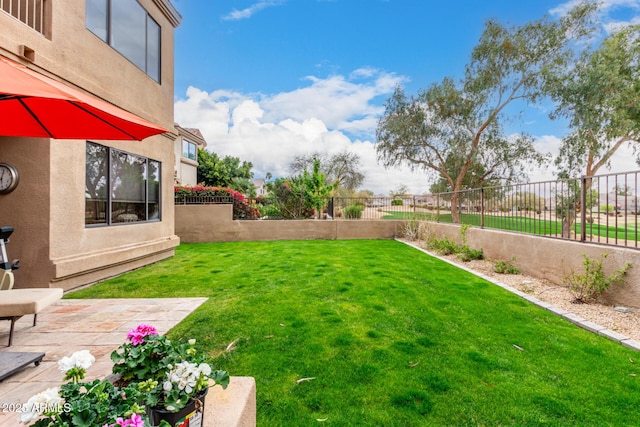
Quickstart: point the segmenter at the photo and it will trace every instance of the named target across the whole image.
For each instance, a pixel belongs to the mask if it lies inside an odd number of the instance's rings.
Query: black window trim
[[[163,211],[162,206],[163,199],[162,194],[162,162],[142,155],[119,149],[87,140],[85,144],[91,144],[107,148],[107,162],[106,174],[107,184],[107,211],[105,214],[106,223],[87,224],[85,218],[85,228],[94,228],[153,223],[162,222]],[[111,180],[112,176],[111,165],[111,160],[112,150],[129,155],[146,158],[147,176],[145,180],[145,206],[147,219],[143,221],[123,222],[112,222],[111,216],[113,199],[111,195]],[[149,184],[148,173],[149,169],[148,165],[149,161],[158,162],[158,218],[149,219]],[[86,177],[86,169],[85,174]]]

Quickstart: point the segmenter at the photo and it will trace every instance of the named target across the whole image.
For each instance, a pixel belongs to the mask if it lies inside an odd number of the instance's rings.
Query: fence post
[[[481,228],[484,228],[485,223],[484,206],[484,188],[481,188]]]
[[[436,218],[436,222],[439,222],[440,207],[439,198],[439,193],[436,193],[436,207],[437,211]]]
[[[413,196],[413,220],[417,220],[416,213],[416,198],[414,194]]]
[[[586,194],[587,190],[586,189],[587,177],[582,175],[581,180],[581,195],[580,193],[581,201],[581,236],[580,241],[585,243],[586,239],[586,217],[587,203],[586,198],[587,200]]]

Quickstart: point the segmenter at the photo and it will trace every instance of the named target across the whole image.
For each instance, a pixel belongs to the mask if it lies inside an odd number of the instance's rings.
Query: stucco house
[[[178,132],[178,136],[174,143],[175,165],[175,184],[186,186],[197,186],[198,148],[203,149],[208,145],[205,140],[199,129],[189,128],[184,128],[175,123],[175,128]]]
[[[174,81],[174,30],[180,23],[181,17],[169,0],[0,0],[0,56],[21,63],[30,69],[80,91],[103,100],[168,130],[164,133],[138,141],[90,140],[84,139],[64,140],[0,136],[0,162],[10,164],[19,171],[20,181],[13,191],[0,195],[0,225],[14,226],[15,230],[7,247],[10,259],[20,258],[22,268],[15,273],[15,287],[60,287],[68,289],[100,280],[172,256],[179,240],[174,231],[173,185],[174,181],[174,142],[178,137],[173,118]]]

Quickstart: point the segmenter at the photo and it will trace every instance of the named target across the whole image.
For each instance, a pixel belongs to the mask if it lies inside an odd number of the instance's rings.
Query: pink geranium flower
[[[144,422],[140,414],[132,414],[130,419],[124,419],[120,417],[116,419],[116,423],[109,425],[106,424],[102,427],[144,427]]]
[[[158,335],[157,329],[150,325],[142,324],[128,332],[127,337],[134,345],[138,345],[143,343],[145,336],[150,335]]]

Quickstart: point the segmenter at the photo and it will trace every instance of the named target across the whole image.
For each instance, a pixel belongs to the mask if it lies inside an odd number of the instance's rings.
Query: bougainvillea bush
[[[228,188],[205,186],[197,185],[199,186],[175,186],[174,193],[176,204],[182,204],[188,199],[188,204],[200,203],[204,204],[209,203],[226,203],[228,202],[233,204],[233,220],[244,219],[258,219],[260,215],[253,201],[237,191]]]

